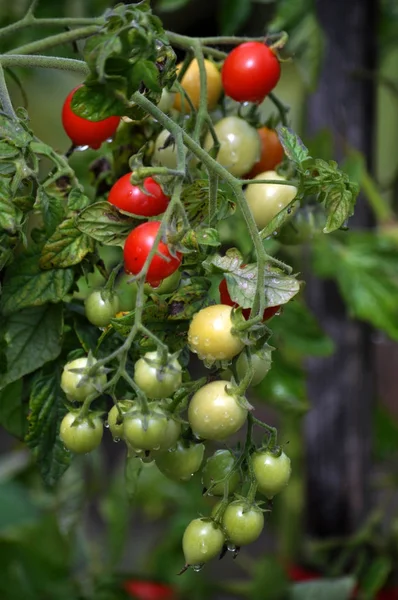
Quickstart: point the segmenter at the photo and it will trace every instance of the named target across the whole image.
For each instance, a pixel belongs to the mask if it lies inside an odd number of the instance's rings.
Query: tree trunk
[[[308,280],[307,295],[309,304],[336,345],[336,353],[328,359],[312,359],[308,361],[309,393],[313,408],[306,419],[305,430],[308,473],[308,529],[310,534],[319,537],[352,532],[360,525],[369,507],[369,484],[371,453],[371,418],[373,398],[373,355],[369,328],[360,323],[350,320],[334,283],[319,281],[312,275]],[[319,0],[318,5],[318,16],[326,37],[326,53],[318,89],[309,99],[307,118],[309,134],[328,127],[334,135],[337,160],[341,159],[346,143],[363,152],[369,164],[371,160],[374,108],[372,84],[368,80],[355,77],[354,73],[374,68],[375,46],[373,37],[376,26],[375,2],[371,0],[334,0]],[[354,218],[350,222],[350,227],[368,227],[371,219],[367,207],[360,198]]]

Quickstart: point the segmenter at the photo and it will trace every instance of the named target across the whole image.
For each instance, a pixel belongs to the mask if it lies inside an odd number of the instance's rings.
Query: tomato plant
[[[233,302],[229,294],[227,282],[224,278],[220,283],[219,287],[220,299],[222,304],[237,308],[239,306],[237,302]],[[275,306],[267,307],[263,313],[263,322],[273,317],[280,309],[280,304]],[[247,308],[242,310],[242,313],[245,319],[249,319],[251,310]]]
[[[259,491],[270,498],[279,493],[285,488],[290,478],[291,472],[291,462],[288,456],[282,451],[279,455],[268,451],[260,451],[254,454],[251,458],[254,474],[258,484]]]
[[[71,451],[77,454],[84,454],[92,451],[100,445],[103,434],[103,428],[102,421],[97,417],[78,418],[77,413],[70,413],[65,414],[60,426],[60,437],[66,448]]]
[[[149,177],[143,181],[142,187],[131,184],[131,173],[127,173],[116,182],[111,189],[108,196],[108,201],[115,206],[127,212],[142,216],[148,217],[157,216],[165,211],[169,201],[169,197],[165,195],[161,187],[153,178]]]
[[[277,183],[258,183],[249,184],[245,192],[247,201],[252,213],[258,228],[262,229],[267,226],[277,214],[292,203],[297,193],[297,188],[289,185],[279,185],[277,181],[286,181],[285,178],[279,175],[274,171],[266,171],[256,176],[255,179],[262,180],[269,180]]]
[[[260,138],[261,146],[261,151],[259,160],[254,165],[250,171],[246,176],[249,180],[261,173],[274,170],[282,161],[284,157],[284,152],[283,147],[279,139],[277,132],[273,129],[264,126],[257,129],[257,132]]]
[[[191,351],[197,353],[200,358],[211,361],[222,359],[231,359],[242,350],[243,345],[238,336],[234,334],[232,330],[233,326],[231,318],[232,308],[221,304],[207,307],[196,313],[190,325],[188,332],[188,341]]]
[[[212,61],[205,59],[204,63],[207,86],[206,95],[208,111],[215,109],[217,105],[222,92],[221,76],[219,71],[216,66]],[[198,62],[195,58],[189,65],[181,80],[181,85],[184,91],[188,96],[194,108],[198,110],[200,102],[200,71]],[[180,111],[190,112],[190,104],[188,100],[182,98],[180,93],[177,93],[174,100],[174,108]],[[177,74],[181,69],[182,65],[177,66]]]
[[[64,366],[61,378],[61,387],[69,401],[84,402],[88,396],[98,391],[101,391],[102,387],[106,384],[107,380],[106,374],[100,371],[91,377],[87,372],[97,361],[93,358],[82,357],[69,362]]]
[[[224,534],[221,528],[209,519],[194,519],[187,527],[184,533],[182,543],[185,560],[187,565],[200,565],[216,557],[222,550],[225,540]]]
[[[236,460],[232,453],[228,450],[220,449],[215,452],[212,456],[208,458],[202,472],[202,483],[206,491],[209,495],[222,496],[227,491],[229,495],[233,494],[239,485],[240,481],[240,476],[239,472],[235,467]]]
[[[269,92],[271,92],[276,85],[280,77],[281,71],[279,61],[273,49],[260,42],[246,42],[233,49],[224,62],[222,70],[222,82],[226,94],[238,102],[261,102]]]
[[[246,501],[236,500],[227,505],[222,517],[222,522],[226,535],[227,540],[238,547],[252,543],[260,536],[264,526],[264,516],[262,511],[257,505],[253,505]]]
[[[118,296],[105,290],[95,290],[85,299],[85,310],[87,319],[93,324],[99,327],[106,327],[115,316],[119,310],[120,305]]]
[[[134,374],[134,379],[137,384],[145,393],[149,398],[158,399],[165,398],[172,395],[178,389],[181,384],[182,378],[181,374],[182,370],[180,365],[176,357],[167,357],[166,362],[162,362],[162,357],[156,352],[148,352],[135,363]]]
[[[203,459],[205,448],[203,444],[187,443],[180,441],[166,452],[160,452],[155,455],[155,463],[161,472],[171,479],[179,481],[187,481],[200,469]]]
[[[159,449],[164,440],[167,426],[167,419],[160,411],[147,414],[138,412],[127,415],[124,419],[123,426],[123,435],[126,441],[136,450],[144,450],[146,451]]]

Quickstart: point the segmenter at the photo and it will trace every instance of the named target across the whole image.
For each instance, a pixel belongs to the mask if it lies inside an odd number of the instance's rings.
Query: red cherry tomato
[[[221,303],[235,308],[239,306],[236,302],[233,302],[228,291],[226,279],[223,279],[219,286],[220,297]],[[263,315],[263,321],[269,320],[273,316],[279,311],[280,305],[265,308]],[[251,309],[247,308],[248,309],[242,309],[242,313],[245,319],[248,319],[250,315]]]
[[[269,128],[265,126],[257,129],[261,142],[261,153],[259,161],[254,165],[249,173],[245,175],[245,179],[252,179],[259,174],[267,171],[274,170],[277,165],[282,162],[284,155],[284,149],[275,130]]]
[[[172,587],[166,584],[143,580],[131,579],[123,583],[124,590],[136,600],[176,600],[176,595]]]
[[[287,567],[287,575],[291,581],[299,582],[310,581],[315,579],[319,579],[321,576],[320,574],[314,571],[301,567],[301,566],[293,564]]]
[[[239,102],[249,101],[259,103],[271,92],[276,85],[280,77],[281,70],[279,61],[273,50],[261,42],[246,42],[234,48],[224,61],[221,74],[225,94],[230,97]]]
[[[65,131],[75,146],[88,146],[94,149],[98,149],[104,141],[114,134],[120,122],[120,117],[111,117],[98,121],[91,121],[81,117],[74,113],[71,107],[71,104],[74,93],[82,86],[77,86],[68,95],[64,103],[62,111],[62,122]]]
[[[109,202],[118,208],[133,214],[148,217],[159,215],[165,211],[169,202],[170,198],[165,195],[160,185],[152,177],[147,177],[143,182],[143,187],[147,193],[146,193],[137,185],[133,185],[130,180],[132,173],[128,173],[120,178],[113,186],[110,191],[108,197]]]
[[[155,239],[161,224],[161,221],[151,221],[142,224],[132,230],[126,240],[124,248],[124,266],[126,272],[136,275],[140,272],[154,244]],[[182,255],[177,252],[175,257],[171,255],[168,246],[164,242],[160,241],[157,248],[158,254],[155,254],[150,263],[146,276],[145,281],[154,286],[158,286],[163,279],[169,276],[177,270],[182,260]]]

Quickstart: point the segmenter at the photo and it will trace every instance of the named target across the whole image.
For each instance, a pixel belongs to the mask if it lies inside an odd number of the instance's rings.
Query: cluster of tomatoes
[[[290,477],[290,461],[281,448],[273,444],[256,448],[253,444],[243,450],[220,449],[205,460],[205,441],[224,442],[247,422],[251,408],[245,397],[231,381],[231,372],[223,370],[220,379],[209,381],[194,391],[186,408],[175,401],[175,396],[189,376],[180,361],[178,353],[171,354],[160,348],[141,355],[135,363],[131,382],[133,389],[140,391],[135,399],[119,399],[109,411],[106,422],[113,437],[124,441],[132,452],[144,462],[153,461],[162,473],[173,480],[186,481],[199,471],[207,494],[222,497],[209,517],[193,519],[183,535],[183,548],[186,564],[196,569],[226,549],[236,549],[257,540],[264,526],[264,511],[255,498],[257,491],[269,500],[285,487]],[[161,217],[171,200],[154,178],[148,176],[138,185],[132,183],[132,173],[127,173],[115,182],[108,195],[108,201],[118,209],[144,220],[129,233],[124,246],[124,267],[127,274],[138,277],[145,266],[147,291],[162,295],[178,288],[184,266],[183,255],[158,234],[162,224]],[[270,354],[264,353],[246,355],[244,342],[234,333],[232,317],[235,305],[229,293],[227,282],[223,279],[219,287],[220,303],[202,308],[191,319],[187,333],[188,348],[207,364],[222,362],[223,367],[232,361],[239,381],[251,369],[253,385],[259,383],[270,369]],[[280,75],[280,64],[273,50],[260,42],[249,42],[236,47],[227,57],[220,72],[212,61],[205,59],[208,111],[216,108],[223,93],[238,102],[260,102],[275,87]],[[220,145],[215,159],[236,177],[283,180],[275,171],[276,166],[283,160],[283,149],[274,130],[263,127],[256,129],[240,116],[225,116],[213,125]],[[83,404],[83,410],[69,412],[62,421],[60,435],[66,447],[74,453],[89,453],[100,444],[103,434],[103,421],[98,413],[85,411],[86,400],[101,394],[109,381],[109,372],[102,367],[95,370],[96,360],[91,355],[76,359],[65,365],[60,384],[69,402]],[[297,191],[295,186],[262,183],[248,185],[245,194],[257,226],[260,230],[281,210],[293,201]],[[76,115],[71,108],[73,90],[64,104],[63,121],[65,129],[74,144],[98,148],[119,126],[119,117],[111,117],[98,122],[90,122]],[[193,60],[179,82],[186,94],[165,92],[159,105],[165,113],[171,109],[188,112],[199,107],[200,95],[198,62]],[[94,291],[85,300],[86,317],[97,327],[106,328],[123,307],[119,295],[108,288]],[[163,130],[155,139],[151,165],[176,169],[176,149],[167,141],[170,132]],[[262,319],[267,320],[279,310],[280,306],[267,306]],[[210,151],[214,143],[211,133],[206,134],[201,144]],[[158,249],[148,264],[147,259],[156,241]],[[243,316],[249,318],[251,309],[245,309]],[[136,283],[131,282],[131,294]]]

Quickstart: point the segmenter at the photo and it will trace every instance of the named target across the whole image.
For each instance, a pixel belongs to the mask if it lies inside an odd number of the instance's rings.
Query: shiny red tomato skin
[[[143,182],[143,187],[147,193],[146,193],[137,185],[133,185],[130,180],[132,174],[128,173],[115,182],[108,195],[108,201],[121,210],[137,215],[148,217],[157,216],[165,211],[169,202],[170,198],[165,195],[161,187],[153,178],[149,177],[145,178]]]
[[[142,224],[132,230],[126,240],[124,248],[124,266],[126,272],[136,275],[140,272],[154,243],[156,236],[161,225],[161,221],[151,221]],[[162,280],[176,271],[181,263],[182,257],[181,253],[176,253],[176,256],[172,256],[167,245],[161,240],[158,245],[158,251],[162,256],[155,254],[150,263],[146,276],[145,281],[153,286],[158,286]]]
[[[131,579],[124,582],[123,586],[125,591],[133,598],[136,600],[176,600],[176,595],[172,587],[166,584],[151,581],[135,579]]]
[[[232,50],[225,60],[221,72],[224,90],[226,95],[239,102],[243,102],[247,101],[259,103],[269,94],[276,85],[280,77],[281,70],[279,61],[273,50],[261,42],[246,42],[238,46]]]
[[[98,149],[105,140],[114,135],[120,121],[120,117],[114,116],[98,121],[91,121],[75,114],[72,109],[71,104],[74,93],[82,86],[78,86],[70,92],[65,101],[62,110],[62,121],[65,132],[75,146],[88,146],[94,149]]]
[[[219,285],[219,290],[221,303],[235,308],[239,306],[236,302],[233,302],[228,291],[227,284],[226,280],[224,278]],[[280,310],[280,305],[265,308],[263,315],[263,321],[269,320],[272,317]],[[249,319],[251,310],[252,309],[248,308],[246,309],[242,309],[242,313],[245,319]]]

